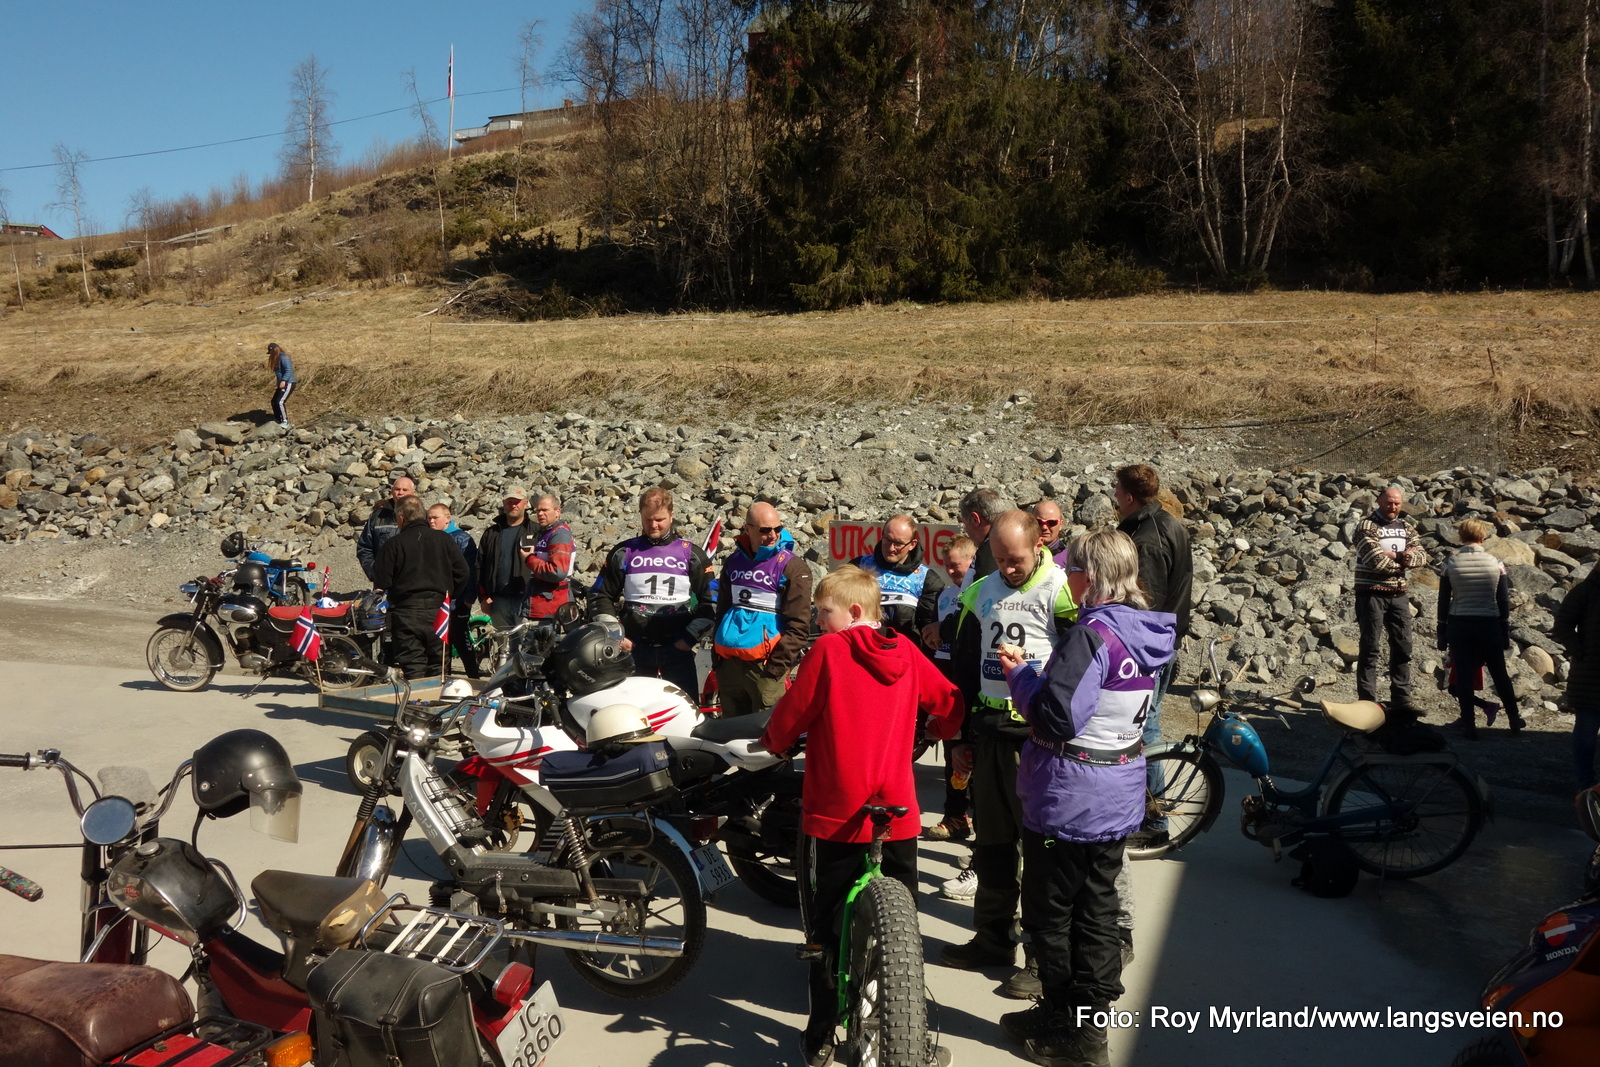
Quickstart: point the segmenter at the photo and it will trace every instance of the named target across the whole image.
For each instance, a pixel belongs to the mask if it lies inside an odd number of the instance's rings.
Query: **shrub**
[[[130,248],[119,248],[92,257],[90,261],[92,267],[97,270],[113,270],[136,266],[140,260],[139,252]]]

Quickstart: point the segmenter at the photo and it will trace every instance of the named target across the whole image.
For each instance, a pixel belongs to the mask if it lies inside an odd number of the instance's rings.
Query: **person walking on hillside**
[[[1595,570],[1576,586],[1557,608],[1553,635],[1568,651],[1571,661],[1565,703],[1574,712],[1573,747],[1575,777],[1579,788],[1587,788],[1598,781],[1595,765],[1597,738],[1600,733],[1600,581]]]
[[[776,508],[767,502],[751,504],[734,548],[724,564],[717,600],[717,620],[713,641],[718,686],[724,717],[758,713],[773,706],[785,692],[785,678],[800,658],[809,635],[813,578],[809,564],[793,551],[795,543]]]
[[[477,547],[471,536],[455,522],[450,504],[439,502],[428,508],[428,522],[431,528],[448,534],[462,553],[468,568],[468,578],[452,595],[452,612],[449,624],[449,642],[456,656],[460,658],[463,670],[470,679],[482,677],[477,653],[471,644],[469,632],[473,606],[478,583],[478,558]]]
[[[529,492],[521,486],[512,486],[505,490],[500,514],[483,533],[478,546],[479,576],[479,600],[487,610],[494,628],[501,631],[510,630],[522,616],[527,595],[528,570],[519,547],[527,518]]]
[[[297,384],[297,379],[289,353],[273,341],[267,345],[268,368],[275,374],[275,388],[271,403],[273,414],[279,425],[286,430],[291,428],[286,411],[286,405]]]
[[[1482,544],[1494,528],[1481,519],[1466,519],[1456,528],[1463,547],[1446,561],[1440,580],[1438,604],[1438,648],[1450,651],[1457,682],[1455,690],[1461,709],[1459,718],[1447,726],[1468,739],[1477,739],[1474,680],[1486,667],[1506,713],[1511,733],[1520,733],[1524,725],[1504,656],[1511,643],[1509,628],[1510,600],[1509,580],[1503,562],[1486,551]],[[1486,704],[1486,725],[1492,725],[1499,706]]]
[[[884,624],[909,638],[914,647],[921,649],[920,633],[924,627],[937,622],[939,596],[948,583],[942,569],[927,565],[917,534],[917,524],[911,516],[902,514],[891,517],[881,529],[879,539],[873,551],[856,559],[855,564],[878,580],[881,592],[881,608]]]
[[[1414,719],[1420,716],[1411,688],[1412,625],[1411,607],[1407,591],[1407,570],[1425,566],[1429,560],[1413,525],[1403,518],[1404,494],[1400,488],[1392,485],[1380,494],[1374,514],[1358,523],[1355,536],[1355,606],[1359,631],[1357,685],[1358,699],[1377,701],[1380,634],[1386,632],[1389,644],[1390,703],[1387,708],[1391,716]]]
[[[364,574],[369,581],[375,581],[374,568],[377,556],[384,544],[399,531],[396,507],[404,499],[415,495],[415,483],[409,476],[400,475],[393,480],[389,500],[375,508],[367,520],[357,540],[356,551],[357,557]]]
[[[639,502],[640,534],[614,547],[601,570],[600,581],[590,603],[590,616],[593,621],[618,624],[623,633],[622,647],[633,655],[637,674],[656,675],[683,690],[693,702],[698,700],[700,689],[694,646],[712,628],[715,604],[710,594],[710,563],[703,549],[673,532],[675,500],[668,490],[657,487],[646,490]]]
[[[400,500],[394,509],[399,530],[385,542],[376,559],[373,578],[376,587],[387,591],[390,604],[389,626],[393,641],[392,662],[410,679],[437,676],[441,673],[443,644],[435,631],[435,619],[444,598],[462,587],[468,576],[466,560],[450,535],[431,529],[426,520],[427,513],[422,501],[413,494]]]

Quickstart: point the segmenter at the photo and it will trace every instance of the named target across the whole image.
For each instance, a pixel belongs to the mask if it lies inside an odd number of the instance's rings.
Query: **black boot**
[[[1044,1037],[1030,1040],[1024,1043],[1025,1053],[1031,1061],[1044,1067],[1110,1067],[1107,1032],[1104,1027],[1082,1026],[1052,1032]]]

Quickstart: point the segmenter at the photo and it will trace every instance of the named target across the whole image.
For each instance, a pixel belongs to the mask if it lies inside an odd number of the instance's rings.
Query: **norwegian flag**
[[[316,628],[311,608],[308,606],[303,608],[296,621],[291,637],[292,644],[298,653],[308,660],[315,661],[319,660],[322,641],[321,636]]]
[[[447,593],[440,607],[434,621],[434,632],[441,641],[447,638],[453,607],[452,598]]]
[[[702,547],[708,557],[714,558],[719,548],[723,529],[723,519],[719,516],[714,523]]]
[[[331,571],[329,565],[324,565],[323,570],[323,576],[322,595],[326,597],[331,597]]]

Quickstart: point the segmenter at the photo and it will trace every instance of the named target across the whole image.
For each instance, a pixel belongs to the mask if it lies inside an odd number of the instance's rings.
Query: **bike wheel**
[[[771,805],[787,804],[793,807],[794,836],[779,850],[768,850],[760,845],[752,852],[724,843],[730,866],[749,889],[764,900],[780,907],[799,908],[798,856],[799,840],[799,795],[789,796],[771,795],[758,806],[755,816],[759,824],[769,817]]]
[[[1360,867],[1370,873],[1405,879],[1433,873],[1455,861],[1468,847],[1482,824],[1482,806],[1476,787],[1459,768],[1419,762],[1364,764],[1332,788],[1323,813],[1330,816],[1350,811],[1371,809],[1373,818],[1369,823],[1344,827],[1336,832],[1353,852]]]
[[[366,661],[366,656],[359,645],[350,637],[340,634],[324,636],[320,657],[316,666],[315,676],[319,678],[321,689],[327,691],[347,689],[371,682],[371,674],[359,672],[360,665]]]
[[[914,898],[902,883],[886,876],[872,879],[854,901],[849,930],[849,988],[847,992],[846,1044],[852,1051],[856,1067],[924,1067],[927,1051],[927,1019],[923,967],[923,949]]]
[[[347,777],[358,795],[364,795],[369,786],[384,770],[382,763],[387,740],[382,733],[367,731],[358,736],[351,744],[347,751],[346,762]]]
[[[170,690],[181,692],[197,691],[207,686],[216,673],[206,644],[189,630],[162,626],[148,640],[146,651],[147,664],[156,680]]]
[[[308,606],[314,603],[314,599],[307,584],[301,577],[291,576],[286,579],[285,586],[285,604],[295,606]]]
[[[601,899],[621,904],[621,912],[615,921],[604,922],[569,916],[555,916],[560,929],[609,933],[632,937],[648,936],[681,939],[685,947],[678,957],[638,956],[616,951],[564,950],[579,977],[597,990],[631,1001],[656,996],[678,984],[694,965],[704,947],[706,928],[705,904],[689,861],[674,845],[658,838],[640,846],[627,841],[627,834],[602,837],[592,852],[592,876],[642,881],[646,891],[643,899],[601,895]]]
[[[1224,795],[1224,783],[1216,765],[1196,750],[1180,748],[1156,753],[1147,757],[1147,762],[1161,771],[1162,786],[1156,791],[1147,791],[1147,818],[1163,818],[1167,821],[1168,839],[1164,844],[1146,848],[1127,847],[1127,854],[1134,859],[1154,859],[1173,853],[1195,838],[1220,810]]]

